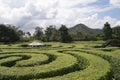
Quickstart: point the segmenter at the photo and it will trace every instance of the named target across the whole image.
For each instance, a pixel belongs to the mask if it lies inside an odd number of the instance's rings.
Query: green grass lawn
[[[94,46],[99,46],[104,42],[102,41],[80,41],[82,42],[67,43],[51,42],[47,42],[44,44],[50,45],[52,46],[44,47],[27,47],[27,48],[19,46],[24,43],[21,43],[8,45],[2,44],[0,44],[0,80],[110,80],[114,79],[116,80],[120,80],[120,48],[118,47],[94,48],[96,47]]]

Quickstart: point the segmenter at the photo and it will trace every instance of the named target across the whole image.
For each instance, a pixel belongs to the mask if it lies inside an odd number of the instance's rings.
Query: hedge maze
[[[53,46],[38,48],[23,48],[18,46],[18,45],[11,47],[0,46],[0,80],[110,80],[114,79],[116,80],[120,80],[120,52],[119,54],[120,49],[118,47],[114,48],[110,47],[104,48],[94,48],[95,45],[99,45],[99,43],[97,42],[93,44],[93,42],[79,42],[70,44],[57,43],[53,44],[51,43],[47,43],[52,45]]]

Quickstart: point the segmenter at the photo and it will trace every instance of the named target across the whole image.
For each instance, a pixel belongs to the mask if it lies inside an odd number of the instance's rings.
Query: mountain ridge
[[[75,31],[79,31],[84,34],[101,34],[102,32],[102,30],[100,29],[93,29],[89,27],[84,24],[80,23],[81,24],[78,24],[70,28],[69,27],[69,32],[72,33],[77,32]]]

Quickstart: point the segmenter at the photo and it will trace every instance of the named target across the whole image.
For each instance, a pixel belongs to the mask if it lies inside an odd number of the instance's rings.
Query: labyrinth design
[[[119,51],[120,51],[118,48],[110,48],[98,49],[90,46],[86,46],[88,44],[81,44],[75,43],[71,45],[67,44],[68,45],[62,44],[57,46],[55,45],[49,47],[37,48],[31,48],[13,47],[9,47],[11,48],[5,47],[0,46],[0,80],[112,80],[113,78],[116,80],[120,80],[120,58],[119,60],[120,55]],[[85,46],[81,46],[82,45],[83,45]]]

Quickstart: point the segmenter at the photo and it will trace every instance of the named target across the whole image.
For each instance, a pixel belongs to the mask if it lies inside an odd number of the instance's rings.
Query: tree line
[[[82,41],[89,40],[87,41],[92,40],[98,40],[102,39],[103,40],[116,39],[120,39],[120,26],[117,26],[113,28],[111,28],[111,26],[107,21],[104,25],[103,29],[101,30],[104,31],[100,34],[96,35],[85,35],[78,30],[79,31],[77,31],[73,34],[69,33],[68,29],[69,30],[66,26],[67,25],[60,25],[62,26],[58,29],[55,27],[57,26],[51,25],[50,26],[46,28],[47,29],[43,31],[43,28],[41,27],[36,27],[33,35],[32,36],[30,32],[25,32],[19,29],[19,27],[14,27],[16,26],[10,25],[0,24],[0,42],[7,43],[22,42],[36,40],[47,42],[63,42],[65,43],[74,41],[78,40],[76,41],[84,40]]]
[[[44,32],[42,27],[36,27],[33,35],[32,36],[30,32],[25,32],[19,29],[19,27],[14,27],[16,26],[10,25],[0,24],[0,42],[7,43],[23,42],[31,41],[34,40],[38,40],[46,42],[57,41],[68,43],[66,42],[72,42],[72,39],[68,32],[68,28],[64,25],[60,25],[62,26],[58,29],[56,29],[56,27],[52,25],[48,27],[47,28]]]
[[[68,28],[64,25],[60,25],[62,26],[58,29],[55,29],[57,28],[53,25],[52,25],[48,27],[47,27],[45,31],[43,32],[42,28],[40,27],[36,27],[35,29],[35,33],[34,31],[33,37],[34,39],[43,41],[48,42],[58,41],[67,43],[68,42],[72,42],[72,38],[68,32]]]
[[[112,29],[110,25],[107,21],[104,25],[103,32],[103,40],[115,39],[119,39],[120,41],[120,26],[119,25],[113,28]]]

